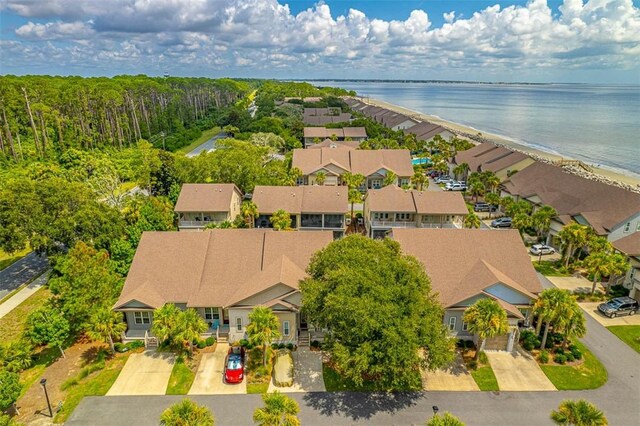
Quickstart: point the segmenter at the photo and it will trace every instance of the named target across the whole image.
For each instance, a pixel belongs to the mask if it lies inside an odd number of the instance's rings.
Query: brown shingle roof
[[[346,113],[342,113],[335,116],[322,115],[316,116],[312,116],[304,115],[303,120],[304,124],[308,125],[321,126],[332,123],[339,123],[346,122],[350,121],[352,117],[351,114]]]
[[[633,234],[617,240],[612,243],[615,248],[628,256],[640,256],[640,232],[634,232]]]
[[[155,308],[169,302],[184,303],[191,307],[216,306],[228,306],[280,283],[297,290],[299,279],[303,277],[310,258],[317,251],[323,248],[334,239],[331,231],[301,232],[282,232],[258,229],[248,230],[217,229],[203,232],[144,232],[123,289],[116,304],[116,308],[134,299]]]
[[[330,139],[326,139],[323,141],[309,146],[305,149],[333,148],[342,149],[358,149],[360,145],[360,142],[354,141],[334,141]]]
[[[234,191],[241,195],[239,189],[233,184],[183,184],[175,206],[174,211],[179,212],[228,212],[230,209],[232,197]]]
[[[345,214],[348,210],[348,190],[346,187],[324,186],[256,186],[254,191],[252,200],[256,205],[260,214],[271,214],[280,209],[283,209],[291,214],[312,213],[332,213]]]
[[[503,147],[500,147],[490,143],[482,143],[468,150],[462,151],[457,154],[454,160],[456,164],[468,163],[470,172],[483,171],[496,171],[501,170],[527,158],[525,154],[509,150]]]
[[[437,214],[468,215],[468,210],[466,204],[462,196],[459,192],[405,190],[394,185],[390,185],[380,189],[374,189],[367,191],[365,202],[371,212],[411,212],[419,214]]]
[[[422,140],[426,140],[430,139],[436,135],[445,131],[445,128],[439,125],[428,122],[421,122],[417,124],[404,130],[404,133],[407,134],[411,133],[416,135],[417,139]]]
[[[366,129],[363,127],[345,127],[344,129],[343,127],[344,136],[345,138],[350,137],[354,138],[352,137],[366,138],[367,136]]]
[[[414,256],[424,264],[427,273],[431,279],[433,290],[439,293],[440,300],[446,308],[478,294],[496,283],[501,282],[517,291],[527,295],[541,292],[542,288],[520,236],[516,230],[443,229],[393,229],[392,234],[393,239],[399,242],[404,253]]]
[[[294,149],[292,166],[301,170],[304,175],[312,173],[330,164],[335,164],[344,169],[353,173],[360,173],[367,176],[383,168],[393,171],[397,176],[409,176],[413,175],[413,167],[411,161],[410,152],[407,150],[394,150],[390,149],[372,150],[351,150],[331,148],[322,148],[318,149]]]
[[[403,114],[395,114],[397,115],[390,116],[386,116],[382,118],[382,122],[386,127],[391,128],[407,121],[412,121],[410,122],[416,123],[416,121],[407,116]]]
[[[511,176],[504,189],[511,194],[525,197],[538,196],[543,204],[552,206],[558,213],[560,217],[575,216],[582,215],[596,230],[600,229],[608,231],[630,217],[640,212],[640,194],[602,183],[583,178],[566,172],[559,167],[539,162],[536,162]]]

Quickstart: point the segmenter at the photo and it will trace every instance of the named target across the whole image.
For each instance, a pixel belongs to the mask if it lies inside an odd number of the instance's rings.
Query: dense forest
[[[227,79],[185,78],[155,78],[144,76],[120,76],[112,78],[53,77],[49,76],[2,76],[0,80],[0,150],[5,158],[18,162],[24,160],[50,158],[65,152],[68,148],[89,149],[111,147],[120,149],[132,146],[140,139],[152,140],[159,146],[165,145],[175,149],[177,144],[197,137],[200,129],[212,127],[212,113],[239,100],[253,88],[250,83]]]

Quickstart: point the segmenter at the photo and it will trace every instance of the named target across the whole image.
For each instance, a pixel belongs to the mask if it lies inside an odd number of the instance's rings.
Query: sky
[[[0,74],[48,74],[92,76],[129,74],[300,79],[423,79],[518,82],[557,82],[615,84],[640,84],[640,0],[532,0],[526,1],[370,0],[366,1],[246,0],[0,0]]]

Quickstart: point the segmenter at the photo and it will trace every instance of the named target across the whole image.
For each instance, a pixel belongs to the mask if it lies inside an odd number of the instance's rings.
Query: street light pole
[[[48,407],[50,417],[53,418],[52,410],[46,386],[47,379],[46,378],[42,378],[40,382],[44,390],[45,395]]]
[[[434,415],[434,417],[436,416],[439,410],[438,406],[435,405],[433,406],[432,407]]]

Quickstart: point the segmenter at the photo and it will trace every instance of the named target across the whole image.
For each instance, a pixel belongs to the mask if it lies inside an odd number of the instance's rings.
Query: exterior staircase
[[[147,332],[145,332],[145,336],[144,340],[145,344],[145,348],[152,348],[150,347],[157,348],[158,346],[158,340],[156,336],[151,335]]]
[[[310,334],[306,331],[302,331],[299,333],[298,340],[298,347],[309,347],[310,345]]]

